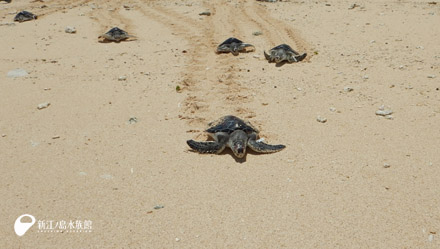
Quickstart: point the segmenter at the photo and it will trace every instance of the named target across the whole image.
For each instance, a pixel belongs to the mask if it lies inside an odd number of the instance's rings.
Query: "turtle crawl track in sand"
[[[250,123],[232,115],[227,115],[213,122],[209,123],[209,128],[205,131],[216,141],[199,142],[192,140],[188,140],[187,143],[192,149],[201,153],[220,154],[226,147],[230,147],[235,156],[242,159],[245,155],[247,146],[255,152],[264,153],[269,153],[278,152],[286,147],[283,145],[270,145],[257,140],[259,131],[250,124]]]

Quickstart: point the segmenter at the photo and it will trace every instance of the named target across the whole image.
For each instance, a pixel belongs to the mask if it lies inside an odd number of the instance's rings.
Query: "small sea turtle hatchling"
[[[267,54],[264,50],[264,54],[266,58],[269,62],[274,62],[279,63],[283,61],[288,61],[289,63],[302,61],[307,55],[307,53],[305,53],[301,55],[290,47],[289,45],[285,44],[281,44],[269,50],[269,54]]]
[[[34,14],[30,12],[26,11],[21,11],[14,17],[14,21],[19,22],[29,21],[30,20],[37,19],[37,16]]]
[[[245,156],[247,146],[255,152],[266,153],[271,153],[279,151],[286,147],[283,145],[270,145],[257,140],[259,131],[250,124],[250,123],[232,115],[227,115],[213,122],[209,123],[209,128],[205,131],[216,141],[199,142],[192,140],[188,140],[187,143],[192,149],[201,153],[220,154],[226,147],[230,147],[236,157],[241,158]]]
[[[238,55],[240,51],[241,52],[247,52],[246,48],[252,48],[252,50],[255,50],[255,47],[251,44],[245,43],[238,39],[233,37],[231,37],[226,40],[217,47],[217,52],[220,53],[226,53],[230,52],[234,55]]]
[[[129,38],[134,38],[135,36],[130,35],[125,31],[117,27],[114,27],[104,34],[98,37],[99,38],[104,38],[104,40],[111,41],[119,42],[125,40]]]

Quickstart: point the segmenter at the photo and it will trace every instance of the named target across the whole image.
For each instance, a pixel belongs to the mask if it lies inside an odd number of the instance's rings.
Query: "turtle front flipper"
[[[261,153],[272,153],[280,151],[286,147],[285,145],[270,145],[263,142],[258,142],[255,140],[249,140],[248,143],[249,149],[250,147],[253,151]]]
[[[217,48],[217,53],[224,53],[231,52],[231,49],[230,44],[221,44],[223,45],[219,45]]]
[[[272,60],[271,56],[264,51],[264,55],[266,59],[270,62],[272,61]]]
[[[285,148],[287,146],[283,145],[270,145],[260,141],[256,141],[257,135],[258,134],[252,133],[249,138],[248,143],[248,145],[253,151],[263,153],[272,153],[277,152]]]
[[[187,140],[187,143],[192,149],[197,151],[201,153],[218,154],[220,153],[225,149],[226,145],[225,143],[220,143],[215,141],[211,142],[212,141],[206,142],[197,142],[193,140]]]
[[[307,53],[305,53],[301,55],[295,55],[289,56],[288,60],[290,63],[294,62],[298,62],[304,60],[307,55]]]

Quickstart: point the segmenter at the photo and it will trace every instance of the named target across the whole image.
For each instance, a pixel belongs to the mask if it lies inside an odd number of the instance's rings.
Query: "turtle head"
[[[240,130],[235,130],[237,131],[232,132],[229,139],[228,144],[231,149],[236,157],[241,158],[245,157],[248,138],[248,136],[244,131]]]
[[[239,54],[240,46],[239,44],[233,43],[232,43],[230,48],[231,52],[233,55],[237,55]]]
[[[283,54],[279,52],[274,51],[272,55],[274,59],[274,61],[277,63],[281,63],[279,62],[283,61],[284,57],[283,59]]]

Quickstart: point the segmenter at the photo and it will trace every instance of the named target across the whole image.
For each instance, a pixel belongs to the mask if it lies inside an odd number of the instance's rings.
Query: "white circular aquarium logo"
[[[34,216],[27,214],[23,214],[16,219],[14,226],[15,233],[19,236],[22,236],[35,224],[36,220]],[[31,220],[31,222],[22,222],[21,219],[25,217],[29,217]]]

